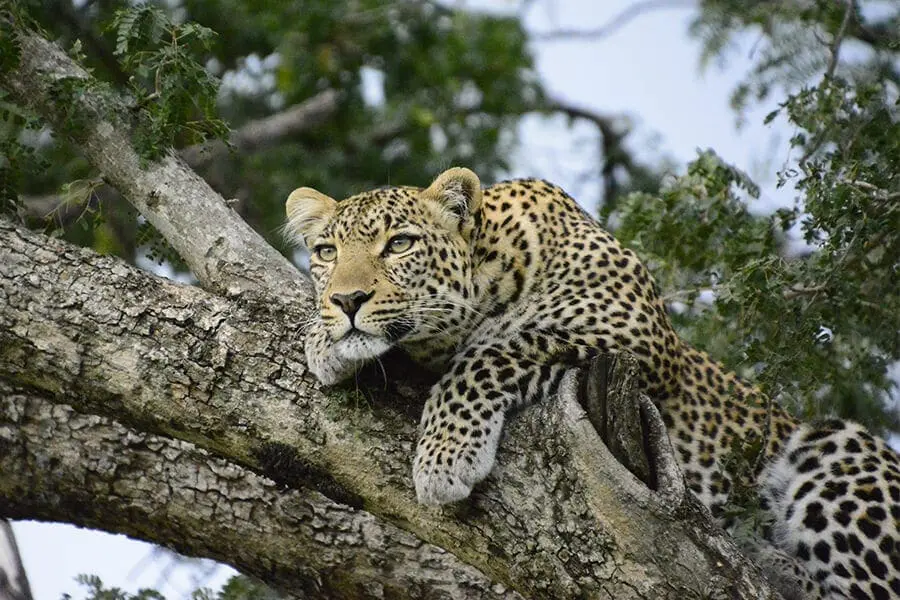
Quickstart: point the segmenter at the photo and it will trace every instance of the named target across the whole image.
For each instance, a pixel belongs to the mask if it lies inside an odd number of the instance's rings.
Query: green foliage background
[[[200,588],[193,591],[190,596],[190,600],[281,600],[281,596],[257,580],[244,576],[233,576],[218,590],[213,590],[209,588]],[[65,593],[62,600],[71,600],[73,597],[86,600],[166,600],[166,597],[156,590],[149,588],[143,588],[132,594],[120,588],[106,586],[99,577],[92,575],[77,575],[76,582],[83,592],[75,596]]]

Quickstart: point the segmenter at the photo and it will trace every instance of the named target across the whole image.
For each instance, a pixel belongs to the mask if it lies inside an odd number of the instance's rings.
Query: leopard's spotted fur
[[[308,365],[326,385],[348,376],[360,362],[373,359],[393,347],[401,347],[415,359],[444,373],[425,403],[413,471],[418,498],[427,505],[461,500],[490,472],[507,410],[542,398],[556,387],[565,369],[603,351],[629,350],[641,361],[645,391],[658,402],[690,489],[715,513],[726,502],[738,476],[728,459],[743,448],[762,449],[750,477],[773,507],[778,558],[807,573],[799,589],[810,598],[900,598],[900,479],[897,454],[849,423],[817,430],[802,426],[747,383],[677,337],[650,274],[632,251],[622,246],[560,188],[541,180],[518,180],[481,188],[478,178],[468,169],[454,168],[441,174],[429,188],[391,187],[359,194],[340,202],[308,188],[297,189],[287,201],[288,229],[312,249],[311,273],[316,286],[319,312],[307,338]],[[813,465],[812,455],[826,447],[831,457]]]

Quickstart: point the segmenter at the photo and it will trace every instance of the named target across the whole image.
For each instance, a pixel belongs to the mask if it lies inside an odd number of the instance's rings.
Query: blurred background
[[[280,235],[284,199],[296,186],[311,186],[338,198],[384,184],[425,185],[447,166],[469,166],[487,183],[522,176],[546,178],[562,186],[652,266],[682,335],[753,380],[803,418],[832,414],[862,421],[898,445],[900,357],[900,109],[900,5],[895,1],[792,0],[745,2],[738,0],[492,0],[470,1],[378,0],[170,0],[147,4],[127,23],[116,12],[133,5],[119,0],[47,0],[22,3],[48,34],[110,84],[133,96],[160,138],[172,145],[260,233],[303,267],[303,253],[286,247]],[[188,283],[194,279],[171,249],[66,141],[0,99],[2,209],[30,226]],[[189,560],[126,538],[59,525],[17,522],[13,526],[35,600],[56,600],[66,593],[76,598],[128,598],[143,586],[180,599],[205,586],[221,598],[259,597],[267,592],[238,579],[222,590],[234,571],[205,561]],[[177,41],[200,69],[189,74],[200,87],[197,93],[164,68],[131,59],[120,45],[127,28],[151,52]],[[207,135],[230,135],[231,149],[218,142],[201,143]],[[203,44],[204,33],[185,27],[196,23],[216,32]]]

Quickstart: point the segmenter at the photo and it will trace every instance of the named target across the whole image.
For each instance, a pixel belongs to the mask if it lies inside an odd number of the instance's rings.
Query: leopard
[[[424,402],[411,472],[418,502],[438,506],[466,500],[491,471],[505,421],[513,412],[554,393],[566,371],[602,354],[629,352],[639,363],[641,389],[658,405],[688,489],[721,520],[732,493],[741,486],[753,486],[769,519],[759,559],[788,583],[786,597],[813,599],[900,597],[900,473],[897,452],[853,422],[802,423],[755,387],[677,335],[659,289],[648,268],[559,186],[540,179],[517,179],[484,186],[474,171],[458,166],[442,172],[427,187],[389,186],[358,193],[339,201],[310,187],[297,188],[286,198],[286,232],[292,243],[309,249],[309,269],[317,302],[305,339],[308,369],[326,386],[340,382],[388,352],[399,349],[424,368],[440,374]],[[741,469],[732,458],[743,453],[753,459]]]

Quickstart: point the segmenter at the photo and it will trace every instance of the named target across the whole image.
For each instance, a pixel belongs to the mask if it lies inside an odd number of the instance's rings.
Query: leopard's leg
[[[421,422],[422,434],[418,444],[414,462],[414,480],[418,499],[421,503],[436,505],[457,501],[466,498],[475,484],[486,477],[492,468],[506,413],[512,407],[537,400],[558,384],[566,366],[559,364],[543,364],[532,359],[523,359],[524,352],[510,340],[471,345],[454,358],[448,372],[432,389],[424,408]]]

